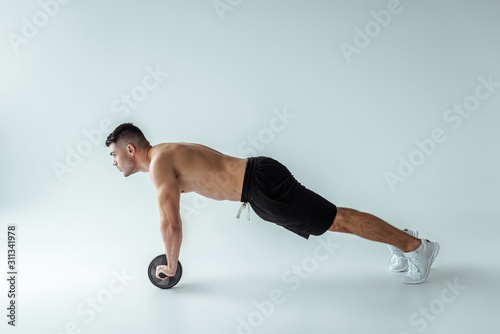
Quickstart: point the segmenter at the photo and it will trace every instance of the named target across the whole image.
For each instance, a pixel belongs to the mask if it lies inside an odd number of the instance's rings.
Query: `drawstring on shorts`
[[[250,220],[250,207],[247,202],[244,202],[240,207],[237,215],[236,218],[239,219],[242,211],[246,208],[248,209],[247,212],[247,218],[249,222]]]

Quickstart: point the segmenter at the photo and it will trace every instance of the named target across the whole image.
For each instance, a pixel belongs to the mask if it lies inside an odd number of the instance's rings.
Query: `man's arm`
[[[171,165],[165,161],[157,160],[150,165],[150,177],[156,188],[160,215],[160,228],[165,248],[168,266],[168,272],[163,272],[168,276],[173,276],[177,268],[177,262],[179,258],[180,249],[182,241],[182,224],[180,216],[180,193],[175,171]]]

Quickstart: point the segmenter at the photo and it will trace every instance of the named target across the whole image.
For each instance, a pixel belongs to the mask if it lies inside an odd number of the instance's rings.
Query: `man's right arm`
[[[168,270],[171,274],[165,273],[168,276],[173,276],[177,268],[177,262],[179,257],[182,240],[182,224],[180,214],[180,193],[175,172],[173,168],[164,162],[158,161],[151,164],[150,169],[150,176],[157,190],[157,194],[160,217],[160,229],[165,248],[168,266]]]

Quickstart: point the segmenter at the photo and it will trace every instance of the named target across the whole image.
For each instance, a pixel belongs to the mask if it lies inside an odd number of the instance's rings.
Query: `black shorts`
[[[272,222],[285,228],[307,239],[312,235],[321,235],[329,229],[337,213],[337,207],[326,199],[300,184],[283,164],[271,158],[261,156],[248,158],[242,191],[241,202],[247,202],[259,217],[266,221]]]

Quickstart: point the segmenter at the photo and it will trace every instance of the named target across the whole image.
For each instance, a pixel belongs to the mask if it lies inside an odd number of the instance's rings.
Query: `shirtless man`
[[[238,216],[248,203],[260,218],[267,221],[273,222],[306,239],[311,235],[321,235],[327,231],[349,233],[374,241],[386,243],[391,251],[392,271],[409,271],[402,279],[403,283],[414,284],[421,283],[427,279],[432,264],[439,251],[439,244],[425,239],[418,239],[416,231],[406,229],[401,230],[370,214],[348,208],[338,207],[299,183],[285,166],[270,157],[253,157],[242,159],[226,155],[203,145],[188,143],[164,143],[152,146],[139,128],[130,123],[124,123],[117,127],[108,137],[105,143],[113,157],[112,164],[127,177],[137,172],[148,172],[153,184],[156,188],[161,221],[160,225],[168,266],[157,266],[156,276],[163,272],[168,278],[176,273],[182,239],[182,226],[180,214],[180,197],[182,193],[195,192],[208,198],[242,202]]]

